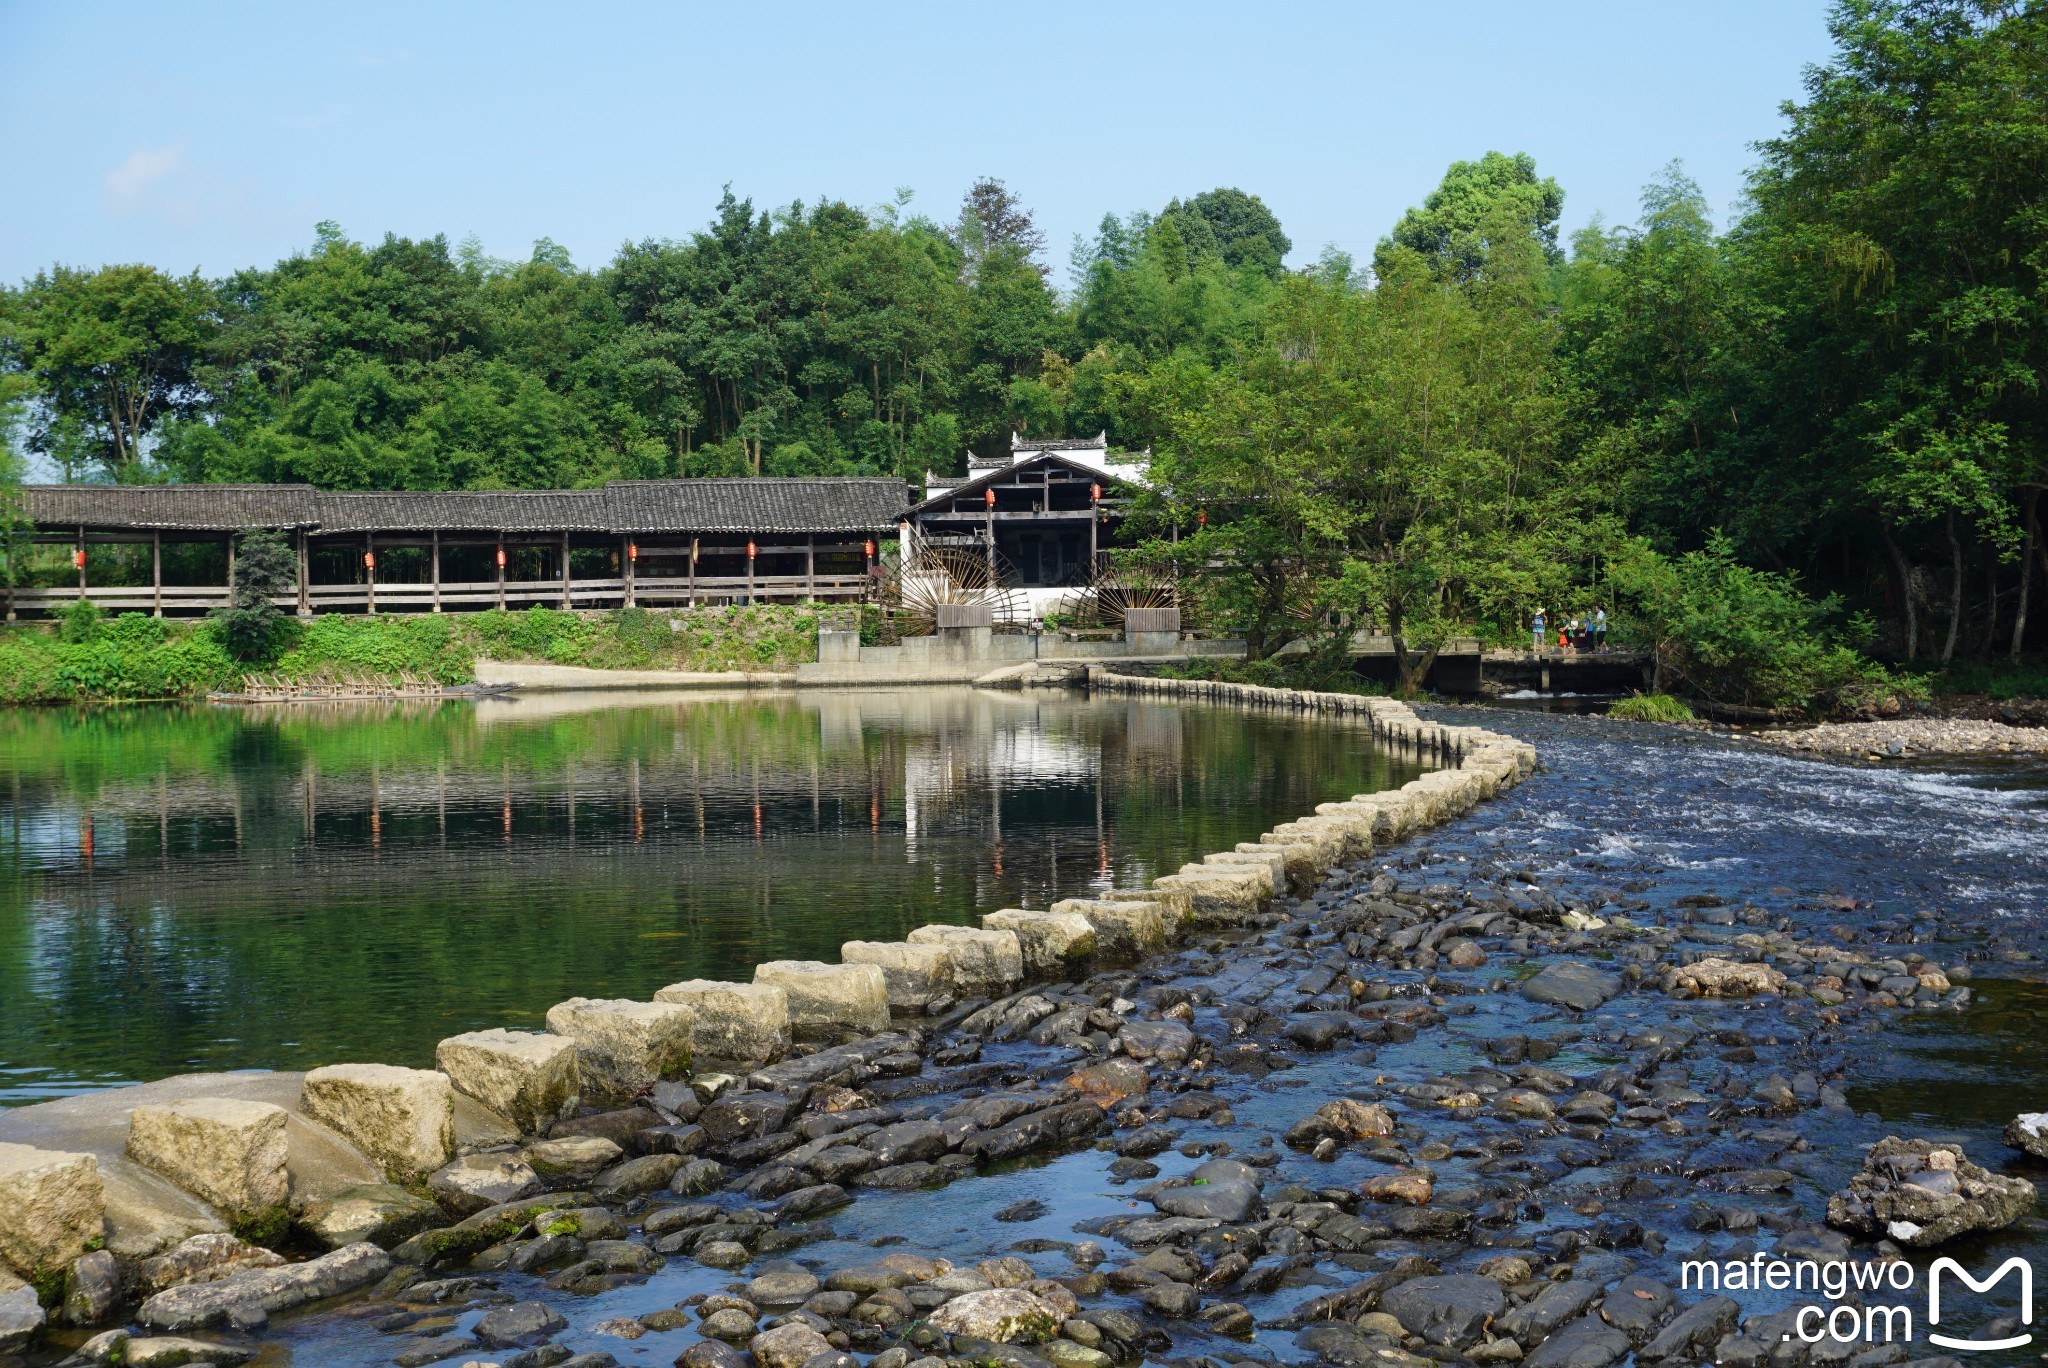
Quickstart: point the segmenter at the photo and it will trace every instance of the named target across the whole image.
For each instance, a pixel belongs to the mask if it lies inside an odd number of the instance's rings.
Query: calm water
[[[351,1058],[422,1064],[445,1034],[491,1025],[534,1026],[565,996],[643,996],[678,978],[740,976],[769,958],[834,958],[842,940],[897,938],[914,927],[1142,880],[1311,810],[1316,802],[1404,783],[1417,770],[1374,749],[1364,728],[1211,708],[935,687],[916,691],[686,698],[544,697],[471,703],[242,710],[190,707],[0,713],[0,1105],[200,1068],[301,1067]]]

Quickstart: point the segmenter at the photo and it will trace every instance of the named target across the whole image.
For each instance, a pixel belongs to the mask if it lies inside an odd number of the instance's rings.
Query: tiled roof
[[[304,485],[34,485],[21,487],[22,511],[37,526],[176,531],[232,531],[250,527],[309,528],[321,533],[443,531],[602,532],[866,532],[891,530],[909,505],[906,485],[899,479],[868,477],[762,478],[617,481],[589,490],[455,491],[329,493]]]

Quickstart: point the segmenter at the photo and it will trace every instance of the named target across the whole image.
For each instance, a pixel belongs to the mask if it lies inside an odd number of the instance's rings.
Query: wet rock
[[[1068,1086],[1107,1106],[1130,1097],[1146,1095],[1150,1087],[1150,1076],[1141,1063],[1127,1058],[1116,1058],[1080,1070],[1065,1080]]]
[[[42,1335],[47,1318],[33,1288],[22,1284],[10,1291],[0,1292],[0,1354],[25,1353]]]
[[[1524,982],[1521,988],[1522,995],[1534,1002],[1565,1007],[1578,1012],[1592,1011],[1622,992],[1623,981],[1619,975],[1605,973],[1577,961],[1563,961],[1549,965]]]
[[[1215,1219],[1230,1225],[1259,1219],[1264,1210],[1257,1185],[1240,1178],[1191,1186],[1166,1188],[1152,1196],[1151,1201],[1158,1210],[1170,1216]]]
[[[961,1142],[960,1151],[984,1162],[996,1162],[1092,1134],[1101,1127],[1104,1117],[1102,1109],[1090,1101],[1078,1101],[1048,1107],[1022,1116],[1004,1125],[968,1136]]]
[[[463,1155],[428,1176],[427,1186],[444,1208],[459,1218],[491,1206],[534,1195],[543,1190],[544,1186],[537,1172],[515,1153]]]
[[[1498,1282],[1476,1275],[1439,1275],[1410,1279],[1381,1294],[1379,1309],[1395,1317],[1406,1331],[1445,1348],[1464,1350],[1478,1343],[1491,1322],[1504,1311],[1507,1300]]]
[[[1532,1344],[1547,1337],[1561,1326],[1581,1317],[1600,1297],[1602,1289],[1599,1283],[1582,1278],[1570,1281],[1548,1283],[1532,1300],[1507,1312],[1500,1320],[1498,1330],[1524,1344]]]
[[[582,1115],[556,1124],[551,1133],[553,1138],[592,1137],[606,1139],[619,1146],[622,1152],[630,1154],[637,1150],[640,1136],[645,1130],[661,1123],[660,1115],[649,1107],[635,1105]]]
[[[836,1348],[817,1330],[808,1325],[794,1321],[756,1335],[749,1343],[749,1350],[759,1368],[797,1368],[816,1355],[837,1353]]]
[[[108,1250],[100,1249],[86,1254],[73,1261],[66,1272],[63,1307],[65,1321],[74,1326],[90,1326],[107,1320],[121,1299],[121,1280],[114,1256]]]
[[[1421,1170],[1405,1170],[1400,1172],[1376,1175],[1358,1186],[1359,1193],[1368,1200],[1379,1203],[1392,1204],[1425,1205],[1431,1200],[1433,1193],[1433,1181],[1430,1174]]]
[[[624,1161],[600,1173],[593,1184],[593,1192],[600,1201],[617,1205],[637,1195],[666,1188],[676,1174],[687,1161],[683,1156],[675,1154],[652,1154]]]
[[[1707,957],[1691,964],[1674,967],[1664,976],[1663,987],[1666,992],[1697,996],[1740,997],[1781,992],[1787,980],[1783,973],[1767,965],[1737,962],[1718,957]]]
[[[1003,1344],[1016,1342],[1033,1343],[1053,1337],[1064,1319],[1053,1306],[1036,1295],[1015,1286],[965,1294],[949,1301],[930,1315],[929,1324],[943,1332]]]
[[[693,1256],[700,1264],[723,1269],[736,1269],[744,1266],[753,1257],[745,1245],[729,1239],[706,1241],[693,1251]]]
[[[1604,1368],[1628,1355],[1633,1346],[1627,1336],[1596,1318],[1588,1316],[1575,1320],[1550,1336],[1522,1361],[1527,1368]]]
[[[1184,1063],[1192,1054],[1195,1043],[1194,1033],[1178,1021],[1166,1020],[1158,1022],[1131,1021],[1124,1024],[1119,1032],[1127,1054],[1133,1059],[1152,1062],[1169,1067]]]
[[[1350,1021],[1337,1013],[1322,1012],[1305,1014],[1291,1017],[1281,1032],[1285,1038],[1306,1050],[1317,1052],[1330,1050],[1350,1036]]]
[[[1647,1343],[1670,1315],[1676,1303],[1676,1294],[1666,1285],[1641,1275],[1632,1275],[1615,1284],[1603,1297],[1598,1312],[1600,1319],[1627,1335],[1633,1346]]]
[[[460,1034],[440,1041],[436,1050],[436,1067],[449,1077],[454,1088],[509,1120],[524,1134],[544,1134],[551,1125],[572,1115],[579,1101],[581,1089],[575,1042],[565,1036],[495,1029]]]
[[[528,1346],[549,1338],[567,1328],[567,1320],[545,1303],[527,1301],[490,1310],[477,1323],[473,1332],[481,1342],[492,1348],[510,1348]]]
[[[862,1140],[860,1145],[875,1155],[879,1165],[884,1166],[931,1160],[946,1152],[948,1148],[945,1132],[939,1124],[926,1120],[901,1122],[881,1128]]]
[[[710,1146],[714,1151],[726,1150],[737,1144],[783,1131],[803,1108],[802,1096],[769,1091],[737,1093],[724,1097],[704,1108],[696,1123],[703,1128]]]
[[[188,1238],[166,1252],[141,1261],[136,1271],[139,1288],[144,1295],[176,1287],[219,1280],[245,1268],[279,1267],[286,1261],[273,1251],[248,1244],[232,1235],[224,1233],[203,1233]]]
[[[786,993],[791,1033],[795,1040],[835,1043],[855,1037],[878,1035],[889,1028],[889,1009],[885,976],[879,966],[868,964],[829,964],[819,961],[774,961],[756,965],[754,982],[780,988]]]
[[[1140,1304],[1156,1314],[1176,1318],[1192,1317],[1199,1309],[1201,1304],[1200,1294],[1195,1287],[1182,1282],[1167,1281],[1141,1288],[1137,1294]]]
[[[392,1257],[367,1242],[350,1245],[305,1263],[268,1268],[243,1269],[215,1282],[182,1286],[157,1293],[144,1302],[136,1318],[142,1324],[166,1330],[192,1329],[233,1320],[238,1324],[258,1324],[269,1314],[350,1291],[376,1280],[392,1268]]]
[[[791,1268],[763,1272],[746,1285],[742,1295],[758,1306],[767,1307],[800,1305],[820,1291],[823,1285],[818,1277],[806,1270]]]
[[[982,916],[983,928],[1011,932],[1018,938],[1026,970],[1034,977],[1048,979],[1057,978],[1068,972],[1071,962],[1087,960],[1096,951],[1096,932],[1086,918],[1074,913],[1025,911],[1020,909],[1005,909]]]
[[[452,1086],[444,1073],[378,1064],[341,1064],[314,1069],[305,1075],[301,1088],[301,1110],[340,1133],[400,1182],[420,1178],[446,1164],[455,1146]]]
[[[331,1250],[366,1240],[388,1249],[422,1231],[447,1223],[439,1203],[392,1184],[368,1184],[351,1187],[309,1204],[297,1224]]]
[[[783,989],[773,984],[693,979],[669,985],[655,992],[655,1001],[684,1004],[692,1011],[693,1054],[713,1059],[762,1064],[784,1057],[791,1041],[789,1002]]]
[[[1637,1362],[1645,1364],[1673,1361],[1687,1363],[1710,1359],[1721,1340],[1736,1330],[1741,1307],[1730,1298],[1716,1295],[1682,1311],[1637,1352]]]
[[[735,1343],[751,1340],[759,1331],[756,1318],[737,1308],[724,1308],[708,1314],[700,1324],[701,1333],[713,1339]]]
[[[2006,1144],[2019,1149],[2037,1158],[2048,1159],[2048,1113],[2020,1114],[2006,1126],[2003,1137]]]
[[[595,1136],[571,1136],[540,1141],[526,1147],[519,1155],[522,1162],[534,1172],[548,1188],[562,1190],[584,1186],[623,1157],[623,1150],[615,1141]]]
[[[105,1237],[105,1196],[97,1158],[90,1154],[48,1150],[0,1142],[0,1263],[26,1272],[65,1265]]]
[[[576,997],[550,1007],[546,1017],[549,1032],[574,1041],[581,1095],[585,1105],[626,1105],[660,1081],[680,1077],[689,1070],[693,1057],[694,1015],[690,1007],[670,1001],[641,1002],[625,999],[592,999]]]
[[[995,1213],[993,1220],[1009,1223],[1033,1221],[1047,1214],[1049,1208],[1042,1202],[1036,1199],[1025,1199],[1005,1207]]]
[[[751,1361],[744,1352],[716,1339],[708,1339],[692,1345],[674,1361],[676,1368],[750,1368]]]
[[[2033,1208],[2037,1194],[2026,1180],[1992,1174],[1967,1160],[1960,1145],[1888,1137],[1872,1147],[1862,1170],[1851,1178],[1848,1186],[1828,1199],[1828,1224],[1867,1235],[1882,1235],[1906,1246],[1929,1248],[1971,1232],[2003,1228]]]
[[[711,1159],[689,1159],[675,1174],[670,1183],[670,1191],[682,1196],[696,1196],[713,1191],[726,1180],[726,1171],[724,1166]]]
[[[222,1098],[199,1098],[133,1108],[125,1151],[131,1158],[235,1218],[247,1219],[282,1206],[288,1196],[286,1110],[266,1103]]]
[[[848,941],[840,946],[840,959],[847,964],[873,964],[882,969],[889,1008],[899,1012],[922,1011],[933,1002],[955,993],[954,961],[950,950],[943,945],[894,942]]]
[[[915,928],[906,937],[908,944],[942,946],[952,958],[954,981],[962,997],[997,997],[1008,992],[1024,978],[1024,964],[1020,938],[1012,931],[939,924]]]
[[[525,1199],[484,1209],[447,1228],[426,1231],[407,1240],[391,1252],[399,1263],[422,1264],[441,1258],[466,1257],[516,1235],[544,1215],[573,1208],[588,1195],[571,1192]]]
[[[778,1221],[799,1220],[844,1205],[851,1200],[843,1189],[833,1184],[819,1184],[799,1189],[786,1195],[772,1210]]]
[[[1285,1135],[1285,1143],[1297,1149],[1310,1149],[1319,1141],[1326,1138],[1341,1141],[1391,1136],[1395,1127],[1392,1115],[1384,1106],[1347,1099],[1335,1099],[1325,1104],[1290,1128]]]

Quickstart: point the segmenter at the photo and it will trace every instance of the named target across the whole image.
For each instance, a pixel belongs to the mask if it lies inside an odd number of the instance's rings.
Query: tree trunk
[[[1998,551],[1995,545],[1987,546],[1986,569],[1988,600],[1985,635],[1976,653],[1988,661],[1994,654],[1999,618],[2000,586],[1998,576]]]
[[[1941,657],[1944,667],[1952,662],[1959,638],[1963,600],[1963,562],[1961,542],[1956,532],[1953,511],[1945,514],[1944,525],[1952,556],[1952,567],[1948,630]]]
[[[2009,658],[2016,663],[2020,659],[2026,628],[2032,572],[2037,543],[2037,509],[2039,490],[2029,489],[2026,496],[2024,521],[2025,535],[2019,572],[2020,580]]]
[[[1910,567],[1886,524],[1880,518],[1879,528],[1881,536],[1894,564],[1900,579],[1905,630],[1904,643],[1907,663],[1917,660],[1918,640],[1917,613],[1914,600]]]
[[[1421,690],[1422,683],[1439,653],[1440,646],[1432,646],[1419,653],[1411,653],[1406,644],[1404,636],[1397,632],[1392,635],[1397,667],[1397,688],[1402,697],[1412,697]]]

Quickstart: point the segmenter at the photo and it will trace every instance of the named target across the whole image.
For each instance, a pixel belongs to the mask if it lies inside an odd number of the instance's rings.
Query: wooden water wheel
[[[992,625],[999,628],[1021,626],[1025,617],[1024,598],[1008,586],[1017,578],[1000,554],[992,558],[985,549],[918,544],[906,559],[890,562],[875,578],[867,601],[886,612],[898,636],[932,635],[938,628],[941,607],[987,607]]]

